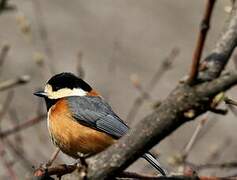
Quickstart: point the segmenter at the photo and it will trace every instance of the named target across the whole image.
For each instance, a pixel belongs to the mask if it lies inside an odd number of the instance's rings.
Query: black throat
[[[55,104],[56,104],[56,102],[60,99],[50,99],[46,97],[44,98],[46,103],[47,111]]]

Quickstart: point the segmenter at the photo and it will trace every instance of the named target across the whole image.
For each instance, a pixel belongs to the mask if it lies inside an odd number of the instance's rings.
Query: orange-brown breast
[[[66,100],[62,99],[57,102],[54,106],[52,106],[49,112],[50,114],[48,120],[48,127],[52,138],[55,144],[65,153],[77,159],[77,153],[90,154],[94,154],[99,152],[103,150],[116,141],[110,136],[104,133],[88,127],[83,125],[72,119],[73,118],[71,114],[68,110],[68,106]]]

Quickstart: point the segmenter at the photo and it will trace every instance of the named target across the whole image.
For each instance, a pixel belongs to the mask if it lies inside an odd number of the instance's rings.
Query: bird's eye
[[[61,88],[58,86],[56,86],[54,87],[55,91],[59,90]]]

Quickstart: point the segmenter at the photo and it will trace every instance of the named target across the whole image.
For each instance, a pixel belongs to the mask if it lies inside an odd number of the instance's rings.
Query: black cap
[[[92,90],[91,86],[84,81],[73,74],[68,72],[62,72],[64,73],[57,74],[52,77],[47,83],[52,86],[53,91],[56,91],[63,88],[67,88],[71,89],[76,88],[80,88],[85,91],[90,92]]]

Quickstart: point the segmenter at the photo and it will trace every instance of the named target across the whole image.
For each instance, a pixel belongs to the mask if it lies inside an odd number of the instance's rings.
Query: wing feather
[[[80,123],[84,125],[88,126],[106,133],[112,136],[117,139],[124,135],[128,130],[128,126],[114,113],[110,105],[100,97],[94,96],[75,96],[71,97],[67,97],[69,107],[72,113],[74,118]]]

